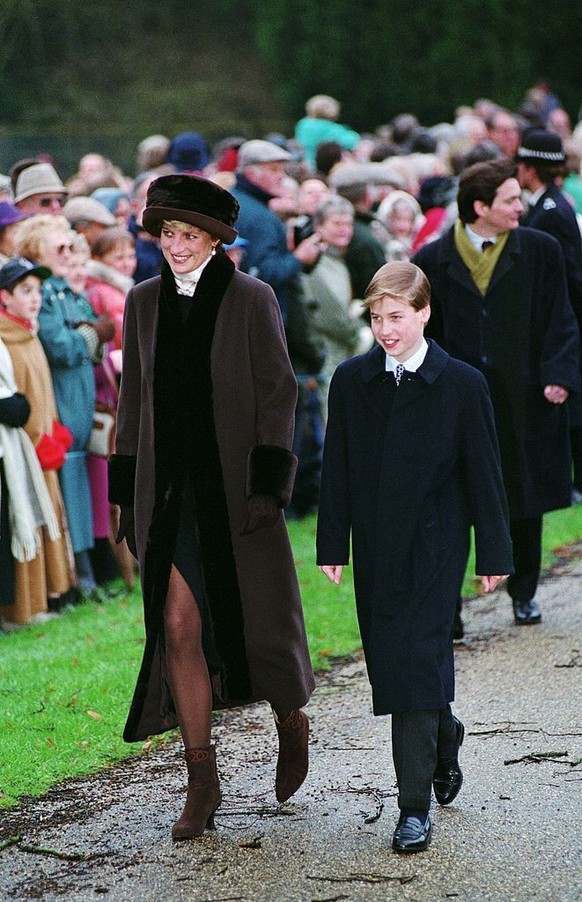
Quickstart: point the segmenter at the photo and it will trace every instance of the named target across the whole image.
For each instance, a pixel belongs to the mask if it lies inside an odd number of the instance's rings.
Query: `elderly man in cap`
[[[238,228],[240,235],[249,241],[243,266],[244,271],[270,284],[276,295],[285,321],[290,294],[304,267],[312,266],[317,262],[321,249],[319,239],[313,235],[300,242],[292,253],[288,250],[285,227],[280,219],[269,208],[269,201],[281,193],[283,180],[285,176],[284,163],[291,159],[291,153],[272,142],[258,139],[245,142],[239,150],[236,182],[232,192],[240,205]]]
[[[75,231],[84,235],[90,247],[96,239],[105,229],[116,225],[117,221],[114,215],[100,202],[92,198],[84,196],[77,196],[68,200],[63,209],[63,213]]]
[[[538,624],[542,616],[535,598],[541,565],[543,513],[571,505],[570,453],[568,416],[564,404],[570,393],[579,389],[579,352],[577,324],[569,302],[563,255],[557,240],[536,230],[518,227],[523,208],[516,164],[507,158],[474,164],[461,174],[457,199],[459,218],[444,236],[420,249],[413,261],[424,270],[432,286],[432,314],[426,332],[452,355],[481,369],[489,384],[499,438],[504,482],[508,496],[515,571],[507,583],[516,625]]]
[[[570,302],[582,333],[582,239],[575,212],[555,181],[565,174],[566,158],[559,135],[539,129],[530,129],[523,137],[516,156],[518,167],[517,177],[521,186],[529,193],[527,210],[521,220],[523,225],[546,232],[556,238],[563,250]],[[573,482],[574,500],[582,502],[582,397],[578,395],[568,401],[570,419],[573,466]]]
[[[68,191],[52,165],[48,163],[36,163],[25,168],[20,172],[16,181],[14,203],[26,216],[41,213],[56,215],[61,215]]]
[[[401,181],[395,173],[391,173],[388,167],[380,163],[346,163],[338,166],[330,176],[331,187],[342,197],[351,202],[355,209],[354,232],[345,257],[345,262],[350,272],[354,298],[362,298],[369,283],[377,271],[386,261],[387,244],[391,237],[382,223],[374,215],[374,187],[380,185],[395,187],[401,187]]]

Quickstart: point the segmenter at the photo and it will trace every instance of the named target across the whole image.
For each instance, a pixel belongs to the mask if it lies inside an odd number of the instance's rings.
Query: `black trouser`
[[[450,706],[440,710],[428,710],[397,712],[392,714],[392,750],[398,788],[398,808],[429,811],[433,778],[438,758],[453,757],[456,751],[456,730]]]
[[[527,519],[510,521],[510,533],[513,544],[514,574],[510,576],[507,582],[507,591],[512,599],[523,601],[527,601],[533,598],[536,592],[541,568],[543,516],[539,516]]]

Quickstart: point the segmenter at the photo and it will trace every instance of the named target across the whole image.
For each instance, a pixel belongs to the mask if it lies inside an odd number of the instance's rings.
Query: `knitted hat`
[[[546,163],[563,163],[567,159],[563,151],[562,142],[559,135],[545,130],[532,128],[526,131],[522,138],[520,146],[517,151],[516,158],[517,162]]]
[[[198,176],[183,174],[174,174],[161,177],[153,181],[148,189],[145,209],[143,215],[143,226],[151,234],[159,237],[164,220],[190,223],[219,238],[227,244],[233,243],[238,233],[233,227],[239,212],[239,203],[230,193],[209,180]]]
[[[68,190],[61,181],[57,173],[51,164],[47,163],[38,163],[30,166],[23,170],[19,175],[16,183],[14,203],[16,204],[23,200],[34,195],[47,193],[60,194],[68,194]]]

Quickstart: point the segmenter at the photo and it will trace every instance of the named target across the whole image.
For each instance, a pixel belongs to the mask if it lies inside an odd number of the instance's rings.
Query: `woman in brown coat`
[[[143,227],[160,238],[164,258],[161,276],[139,284],[128,295],[124,322],[123,363],[115,452],[110,463],[110,500],[121,507],[121,530],[140,562],[147,638],[141,670],[124,735],[128,742],[180,726],[186,752],[190,788],[183,813],[171,832],[175,840],[197,836],[210,826],[221,799],[211,735],[211,710],[267,699],[273,707],[280,742],[275,788],[280,803],[292,795],[307,776],[308,721],[301,709],[314,689],[296,574],[282,510],[290,498],[296,461],[291,451],[296,390],[277,302],[270,286],[237,271],[220,246],[234,241],[238,203],[228,192],[203,178],[171,174],[155,180],[149,188]]]

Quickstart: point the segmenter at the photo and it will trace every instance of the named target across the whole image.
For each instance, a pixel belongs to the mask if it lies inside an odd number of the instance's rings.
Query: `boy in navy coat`
[[[449,708],[454,696],[453,627],[456,604],[467,564],[471,524],[475,525],[476,569],[485,591],[492,591],[513,568],[507,509],[491,402],[485,378],[473,367],[452,358],[435,343],[426,341],[423,332],[430,315],[430,286],[424,272],[409,262],[393,262],[381,267],[367,288],[364,305],[369,308],[376,345],[368,354],[350,359],[338,367],[331,382],[317,534],[317,560],[321,571],[338,585],[352,548],[357,612],[376,715],[392,714],[392,740],[400,816],[391,847],[400,853],[426,850],[431,838],[430,800],[432,787],[439,804],[448,805],[456,796],[463,780],[457,757],[465,729]]]

